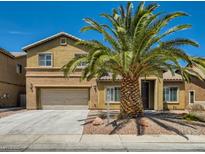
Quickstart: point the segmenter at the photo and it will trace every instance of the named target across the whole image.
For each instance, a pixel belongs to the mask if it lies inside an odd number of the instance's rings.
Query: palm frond
[[[82,62],[86,62],[87,64],[85,68],[82,72],[82,80],[89,80],[93,78],[99,78],[107,74],[112,73],[113,80],[119,75],[123,76],[128,75],[132,77],[136,77],[154,75],[162,79],[162,72],[169,70],[173,75],[177,69],[185,81],[189,81],[194,76],[202,79],[203,74],[197,72],[194,68],[201,70],[201,72],[205,74],[205,58],[193,57],[187,54],[183,47],[189,45],[197,48],[199,44],[191,39],[187,38],[176,38],[170,39],[169,36],[174,34],[177,32],[191,28],[191,24],[184,24],[176,25],[168,29],[167,26],[173,20],[180,17],[188,16],[188,14],[184,12],[177,12],[169,13],[155,12],[159,6],[156,2],[146,6],[144,2],[140,2],[136,10],[132,3],[128,2],[126,6],[121,6],[113,9],[111,14],[103,13],[100,17],[106,18],[109,24],[102,24],[90,18],[85,18],[84,20],[88,25],[82,28],[81,31],[84,32],[91,30],[100,33],[106,43],[96,40],[80,41],[76,43],[77,48],[79,46],[86,50],[87,54],[79,58],[74,57],[72,60],[62,67],[62,69],[66,75],[75,71],[78,65]],[[183,61],[188,65],[185,67],[181,65],[180,61]]]

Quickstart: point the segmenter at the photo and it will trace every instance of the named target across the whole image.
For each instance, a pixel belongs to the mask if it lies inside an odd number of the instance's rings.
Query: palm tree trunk
[[[120,115],[122,118],[129,117],[134,117],[143,115],[144,110],[143,108],[142,97],[141,99],[140,89],[139,78],[134,78],[134,79],[129,76],[125,76],[127,77],[123,77],[121,84],[121,104]]]

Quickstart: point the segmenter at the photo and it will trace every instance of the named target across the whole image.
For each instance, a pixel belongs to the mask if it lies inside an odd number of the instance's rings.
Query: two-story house
[[[0,108],[5,107],[22,106],[26,102],[22,102],[26,91],[25,85],[26,81],[25,75],[26,57],[26,53],[22,52],[14,52],[13,54],[9,52],[2,48],[0,48]]]
[[[106,109],[109,103],[110,109],[119,109],[120,105],[119,103],[120,97],[120,77],[118,77],[116,81],[112,81],[111,76],[105,76],[99,79],[93,79],[90,81],[80,81],[81,72],[84,64],[80,65],[75,73],[71,74],[69,78],[65,78],[63,72],[61,71],[61,67],[74,57],[87,52],[82,48],[75,45],[76,41],[81,40],[67,33],[61,32],[27,46],[22,49],[27,53],[26,80],[27,106],[28,109],[65,109],[78,108],[101,109]],[[173,77],[170,72],[165,72],[161,78],[158,78],[154,76],[150,76],[145,78],[141,77],[141,92],[144,103],[144,108],[153,110],[174,109],[184,109],[190,103],[194,103],[194,101],[205,101],[204,94],[203,97],[200,93],[205,93],[205,83],[201,81],[201,83],[197,85],[196,83],[187,84],[183,82],[181,77],[178,73]]]

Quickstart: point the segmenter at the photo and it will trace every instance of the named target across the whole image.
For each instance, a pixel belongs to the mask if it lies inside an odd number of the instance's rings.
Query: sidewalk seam
[[[83,136],[83,135],[82,133],[79,141],[80,144]]]
[[[129,152],[128,148],[123,144],[122,140],[120,135],[118,134],[120,141],[121,144],[124,150],[126,150],[126,152]]]
[[[31,142],[26,148],[21,151],[24,152],[35,142],[41,137],[44,135],[39,135],[36,139]]]

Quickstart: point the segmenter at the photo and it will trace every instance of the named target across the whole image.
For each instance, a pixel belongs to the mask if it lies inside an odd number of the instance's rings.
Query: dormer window
[[[65,38],[60,38],[60,45],[64,45],[62,46],[67,45],[67,39]]]

